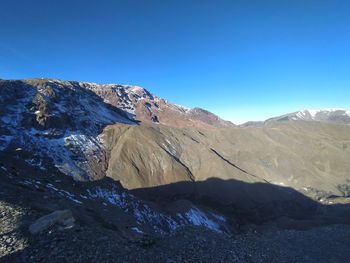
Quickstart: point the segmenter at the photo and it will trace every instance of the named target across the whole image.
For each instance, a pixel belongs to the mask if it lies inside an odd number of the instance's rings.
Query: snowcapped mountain
[[[346,109],[340,108],[326,108],[324,109],[306,109],[291,113],[286,114],[279,116],[270,118],[264,121],[249,121],[238,126],[241,127],[260,127],[266,124],[275,122],[288,121],[312,121],[329,123],[340,124],[350,124],[350,111]]]
[[[328,109],[321,109],[317,110],[313,109],[307,109],[273,118],[266,120],[266,122],[277,121],[284,121],[288,120],[295,121],[299,120],[304,121],[315,121],[333,123],[345,124],[349,124],[350,122],[350,111],[345,109],[337,108],[332,108]]]

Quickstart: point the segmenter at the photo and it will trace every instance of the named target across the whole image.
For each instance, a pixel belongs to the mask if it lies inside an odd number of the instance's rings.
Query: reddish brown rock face
[[[124,85],[101,85],[86,83],[81,83],[82,86],[93,91],[97,95],[101,97],[106,102],[127,112],[136,120],[142,123],[153,124],[161,124],[172,127],[179,128],[191,127],[208,129],[228,127],[234,127],[235,125],[228,121],[223,120],[214,114],[199,108],[189,109],[172,103],[166,100],[154,96],[146,90],[140,87]]]
[[[159,123],[170,127],[179,128],[187,128],[191,127],[196,128],[210,129],[228,127],[234,127],[233,123],[223,120],[214,114],[204,110],[198,108],[190,109],[186,109],[173,104],[169,103],[164,100],[160,100],[157,103],[141,102],[138,105],[136,111],[136,118],[146,123]]]

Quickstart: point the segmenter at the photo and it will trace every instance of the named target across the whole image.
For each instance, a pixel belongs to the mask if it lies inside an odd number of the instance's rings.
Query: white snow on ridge
[[[307,112],[312,116],[310,117],[315,118],[316,114],[320,112],[322,110],[316,110],[311,109],[307,110],[304,110],[304,113],[308,113]]]
[[[300,119],[304,119],[305,117],[305,111],[299,111],[298,113],[297,111],[296,117],[298,117]],[[293,118],[296,119],[298,118]]]
[[[128,89],[129,90],[134,93],[143,92],[144,92],[144,88],[143,88],[139,86],[126,86]]]
[[[330,114],[337,111],[343,111],[343,114],[346,115],[350,116],[350,111],[347,110],[343,108],[325,108],[323,109],[305,109],[297,112],[295,115],[298,119],[304,120],[308,120],[311,116],[312,121],[313,120],[315,119],[317,114],[321,113],[326,114]],[[292,117],[292,119],[296,120],[297,119]]]
[[[172,104],[181,109],[185,111],[186,112],[190,110],[191,110],[191,108],[181,105],[173,103]]]

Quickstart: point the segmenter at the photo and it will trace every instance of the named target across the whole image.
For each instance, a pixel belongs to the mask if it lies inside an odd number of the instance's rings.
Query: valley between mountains
[[[272,118],[263,122],[249,122],[242,125],[236,125],[200,108],[189,109],[160,98],[138,86],[93,83],[50,79],[27,79],[23,80],[0,80],[0,224],[0,261],[5,262],[293,262],[348,262],[350,253],[350,112],[344,109],[306,110]]]

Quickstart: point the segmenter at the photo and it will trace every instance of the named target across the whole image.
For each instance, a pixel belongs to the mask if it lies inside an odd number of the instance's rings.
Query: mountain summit
[[[103,99],[103,101],[128,113],[129,117],[139,122],[151,124],[161,124],[173,127],[181,128],[188,127],[206,128],[221,127],[230,127],[234,126],[231,122],[223,120],[214,114],[199,108],[190,109],[170,102],[153,95],[144,88],[136,86],[111,84],[105,85],[101,85],[93,83],[79,82],[78,85],[88,90],[90,90]]]

